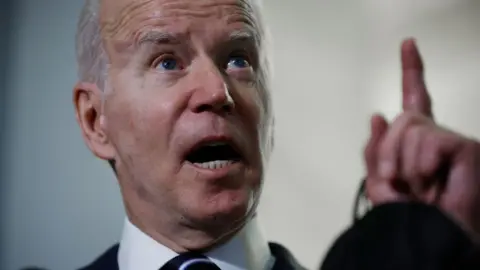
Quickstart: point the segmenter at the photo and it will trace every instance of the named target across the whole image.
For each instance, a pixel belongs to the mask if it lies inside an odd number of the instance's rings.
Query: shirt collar
[[[273,259],[267,242],[263,236],[258,223],[258,218],[254,217],[251,221],[244,226],[233,238],[223,245],[205,254],[223,270],[269,269],[273,263]],[[157,242],[139,229],[126,218],[119,251],[118,258],[119,270],[136,270],[140,269],[149,270],[157,270],[168,261],[178,255],[178,254],[161,244]]]

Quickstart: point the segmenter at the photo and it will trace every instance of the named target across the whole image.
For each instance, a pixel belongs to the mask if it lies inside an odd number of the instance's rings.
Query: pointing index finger
[[[401,52],[402,74],[403,107],[404,111],[415,111],[429,117],[433,117],[431,106],[431,100],[424,81],[424,69],[422,60],[416,44],[413,39],[407,39],[402,43]]]

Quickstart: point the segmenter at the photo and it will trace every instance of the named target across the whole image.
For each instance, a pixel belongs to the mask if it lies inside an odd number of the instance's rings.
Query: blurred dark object
[[[372,206],[366,195],[366,178],[363,178],[358,188],[357,192],[355,196],[352,214],[352,219],[353,223],[355,223],[359,220],[370,210],[371,210]]]
[[[322,265],[320,270],[377,270],[427,270],[461,270],[480,269],[480,249],[454,221],[449,218],[437,207],[413,202],[403,203],[390,203],[374,207],[362,218],[358,219],[351,228],[346,231],[337,239],[328,253]]]

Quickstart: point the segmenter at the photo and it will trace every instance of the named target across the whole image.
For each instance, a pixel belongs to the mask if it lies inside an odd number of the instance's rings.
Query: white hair
[[[81,14],[76,35],[76,47],[79,79],[84,82],[94,83],[101,90],[105,93],[109,90],[108,83],[108,59],[101,36],[99,10],[101,0],[86,0]],[[268,40],[267,32],[261,14],[260,0],[241,0],[248,1],[252,4],[254,17],[257,18],[260,62],[258,73],[258,81],[261,103],[263,106],[263,110],[262,120],[259,127],[260,144],[263,162],[264,166],[268,161],[273,148],[273,129],[274,121],[270,88],[271,64],[269,55]],[[250,208],[245,218],[236,222],[234,230],[244,225],[247,220],[255,215],[262,189],[253,195]],[[111,166],[115,172],[114,162],[110,161]],[[104,94],[102,98],[106,98]]]
[[[102,91],[104,89],[107,73],[107,67],[108,61],[103,44],[100,29],[100,17],[99,19],[100,0],[85,0],[78,24],[76,36],[76,52],[78,68],[78,75],[80,80],[82,81],[96,84]]]
[[[78,24],[76,36],[76,52],[78,68],[78,76],[81,81],[95,84],[101,90],[105,92],[107,87],[108,59],[102,40],[100,21],[100,4],[101,0],[85,0]],[[262,103],[265,114],[265,120],[260,129],[267,133],[265,137],[266,141],[262,143],[264,153],[268,156],[273,146],[273,113],[270,90],[270,85],[272,69],[269,52],[268,43],[269,38],[261,12],[261,0],[242,0],[252,3],[253,15],[257,19],[260,45],[260,52],[259,83]]]

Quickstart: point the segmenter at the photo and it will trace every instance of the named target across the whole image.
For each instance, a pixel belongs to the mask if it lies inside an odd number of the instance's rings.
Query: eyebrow
[[[240,30],[230,33],[229,36],[228,41],[231,42],[239,42],[237,41],[244,42],[250,42],[256,44],[258,44],[259,40],[258,41],[258,36],[253,33],[252,31],[248,30]]]
[[[178,45],[182,43],[180,35],[167,32],[157,31],[149,31],[142,34],[137,39],[136,43],[138,47],[142,47],[150,45]],[[255,33],[255,32],[249,29],[244,29],[240,30],[237,30],[230,33],[227,36],[226,42],[230,44],[241,43],[246,44],[250,44],[254,46],[258,46],[259,42],[259,37]]]
[[[151,44],[179,44],[181,43],[178,37],[178,35],[171,34],[171,33],[155,31],[151,31],[141,35],[138,39],[136,43],[140,46]]]

